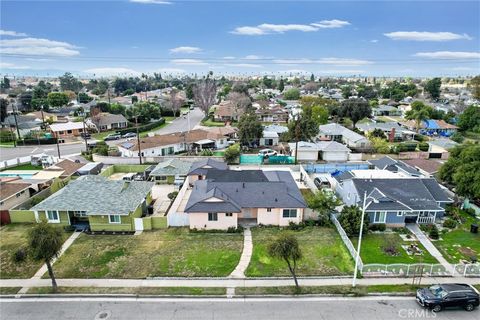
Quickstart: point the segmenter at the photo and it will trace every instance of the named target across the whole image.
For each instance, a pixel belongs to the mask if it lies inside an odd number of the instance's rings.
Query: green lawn
[[[432,242],[439,250],[447,261],[454,263],[459,263],[461,259],[469,261],[472,256],[476,256],[480,260],[480,233],[474,234],[470,232],[470,227],[472,223],[480,224],[480,222],[471,216],[465,214],[461,215],[465,218],[465,223],[460,225],[455,229],[444,234],[441,234],[441,240]]]
[[[57,294],[125,294],[148,295],[226,295],[226,289],[219,287],[141,287],[58,287]],[[51,287],[33,287],[28,290],[27,294],[49,294],[53,293]]]
[[[191,233],[186,229],[177,228],[155,231],[147,231],[137,236],[129,235],[90,235],[82,234],[59,260],[53,265],[58,278],[142,278],[160,276],[175,276],[188,277],[211,276],[227,276],[234,270],[240,258],[243,244],[243,238],[241,234],[203,233]]]
[[[40,164],[40,166],[31,165],[30,163],[28,163],[24,164],[18,165],[14,167],[5,168],[4,170],[42,170],[43,168]]]
[[[14,142],[12,141],[8,142],[2,142],[0,143],[0,147],[11,148],[15,146]]]
[[[439,263],[436,259],[429,254],[419,242],[415,242],[418,247],[423,250],[424,254],[420,256],[409,256],[401,246],[406,244],[409,245],[414,243],[410,241],[405,242],[401,239],[400,235],[396,233],[388,234],[374,234],[370,233],[362,238],[361,257],[364,264],[388,264],[403,263],[407,264],[420,263]],[[387,235],[393,237],[393,243],[396,244],[396,249],[398,254],[394,256],[386,254],[383,249],[386,244],[386,240]],[[352,242],[356,249],[357,248],[358,238],[353,238]]]
[[[30,278],[35,274],[42,265],[42,261],[34,261],[28,253],[28,241],[27,237],[28,231],[34,227],[34,224],[12,224],[4,226],[0,230],[0,279],[17,278]],[[27,256],[25,261],[21,262],[15,262],[13,258],[16,251],[21,248],[27,249]],[[65,233],[65,240],[69,234]]]
[[[18,293],[18,291],[22,288],[20,287],[0,287],[0,294],[3,295],[12,295]]]
[[[268,287],[237,287],[234,294],[241,295],[291,295],[314,294],[325,294],[348,295],[363,296],[370,293],[405,293],[414,295],[419,287],[410,285],[385,285],[359,286],[355,287],[338,285],[339,286],[303,286],[298,289],[294,286]]]
[[[225,123],[223,122],[218,122],[212,121],[209,117],[209,119],[201,121],[201,125],[209,127],[224,127],[225,125]]]
[[[215,156],[219,156],[223,157],[225,155],[225,151],[214,151],[213,154]]]
[[[333,228],[312,227],[308,227],[300,231],[291,231],[297,238],[304,257],[298,262],[298,275],[302,276],[311,275],[344,275],[353,273],[353,262],[347,250],[344,246],[339,236]],[[246,271],[246,275],[250,277],[273,276],[290,276],[286,263],[282,260],[273,258],[269,256],[267,250],[269,244],[280,231],[278,228],[256,228],[252,230],[254,247],[251,261]]]

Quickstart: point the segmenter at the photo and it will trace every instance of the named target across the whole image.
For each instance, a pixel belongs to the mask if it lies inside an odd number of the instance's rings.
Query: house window
[[[374,217],[374,223],[385,223],[386,219],[386,212],[382,211],[376,211]]]
[[[60,222],[59,215],[58,216],[58,211],[47,211],[46,213],[48,221],[49,222]]]
[[[109,223],[121,223],[121,219],[119,215],[109,215]]]
[[[403,212],[402,211],[398,211],[397,213],[397,217],[398,215],[399,217],[403,216]]]
[[[69,134],[72,134],[72,130],[67,130],[68,135]]]
[[[87,216],[86,211],[69,211],[69,215],[71,213],[73,213],[73,216],[78,217],[85,217]]]
[[[233,217],[233,213],[226,213],[226,215],[225,213],[226,217]]]
[[[272,208],[267,208],[267,210],[266,208],[267,212],[271,212],[272,210]]]
[[[208,213],[208,221],[217,221],[218,219],[218,214],[216,213]]]
[[[283,212],[283,218],[296,218],[297,216],[297,209],[284,209]]]
[[[157,181],[166,181],[167,180],[167,176],[157,176],[155,177]]]
[[[66,132],[63,131],[59,131],[59,134],[62,135]]]

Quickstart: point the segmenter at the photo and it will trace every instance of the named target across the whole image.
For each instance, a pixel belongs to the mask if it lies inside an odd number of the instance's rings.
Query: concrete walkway
[[[244,238],[243,249],[241,257],[239,262],[234,271],[230,274],[229,278],[245,278],[245,272],[250,262],[252,254],[253,248],[252,236],[250,228],[246,227],[244,231]]]
[[[294,282],[292,278],[284,278],[258,279],[208,278],[204,279],[188,278],[163,278],[159,279],[57,279],[58,286],[73,287],[222,287],[226,288],[245,287],[268,287],[293,286]],[[44,279],[33,278],[29,279],[0,279],[0,287],[47,287],[51,286],[51,279]],[[352,282],[352,278],[299,278],[299,284],[303,286],[341,286],[339,285],[351,286]],[[378,278],[367,278],[357,279],[357,286],[374,285],[385,285],[412,284],[412,278],[400,278],[380,277]],[[424,285],[440,283],[458,283],[460,279],[453,277],[423,277],[421,281],[420,285]],[[462,278],[460,282],[475,285],[480,284],[480,278]]]
[[[449,263],[442,255],[439,251],[432,243],[428,238],[420,229],[418,225],[416,224],[408,223],[410,224],[406,224],[406,226],[416,237],[425,248],[434,258],[438,260],[438,261],[447,271],[451,272],[452,268],[452,264]]]

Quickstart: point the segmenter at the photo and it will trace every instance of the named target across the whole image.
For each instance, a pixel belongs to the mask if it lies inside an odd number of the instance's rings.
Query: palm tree
[[[427,109],[423,108],[422,109],[416,110],[411,110],[413,111],[407,114],[406,119],[411,120],[415,120],[416,125],[416,129],[417,133],[419,132],[421,124],[423,121],[428,119],[429,118],[429,114]]]
[[[283,259],[287,264],[288,268],[294,279],[295,285],[297,289],[299,288],[298,279],[297,281],[296,273],[297,261],[301,259],[302,255],[298,242],[295,236],[289,233],[283,232],[269,245],[268,249],[269,255],[276,258]]]
[[[52,281],[52,286],[53,292],[57,292],[57,285],[51,263],[54,258],[58,256],[62,246],[63,240],[62,230],[49,224],[44,220],[31,229],[28,236],[31,250],[34,259],[44,261],[47,267],[49,275]]]

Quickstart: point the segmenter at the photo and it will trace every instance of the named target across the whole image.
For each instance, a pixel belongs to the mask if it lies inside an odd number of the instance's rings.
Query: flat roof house
[[[190,229],[221,229],[236,228],[242,224],[256,224],[286,226],[290,223],[300,223],[303,218],[303,210],[307,206],[290,172],[286,171],[238,170],[208,168],[204,166],[193,170],[193,174],[205,174],[204,179],[195,181],[184,212],[188,215]]]
[[[89,226],[92,231],[135,231],[134,218],[140,218],[147,210],[147,206],[151,201],[151,190],[154,184],[150,182],[140,181],[126,181],[122,180],[114,181],[101,176],[83,176],[71,182],[66,186],[30,209],[34,214],[36,220],[45,219],[50,223],[62,225]]]

